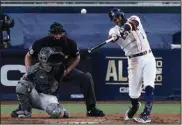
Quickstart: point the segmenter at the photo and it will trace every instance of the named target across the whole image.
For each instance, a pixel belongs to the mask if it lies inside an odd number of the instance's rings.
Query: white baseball
[[[81,14],[86,14],[87,12],[87,10],[85,9],[81,9]]]

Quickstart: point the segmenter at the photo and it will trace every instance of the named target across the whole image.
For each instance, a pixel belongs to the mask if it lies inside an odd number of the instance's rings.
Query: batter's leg
[[[131,103],[131,107],[126,111],[124,119],[127,120],[128,120],[134,117],[134,116],[140,107],[141,105],[138,100],[139,96],[140,97],[142,89],[142,74],[143,72],[142,67],[142,63],[140,59],[138,58],[133,58],[128,60],[128,70],[129,86],[129,94]]]
[[[142,123],[146,123],[151,122],[150,115],[152,109],[154,97],[154,83],[156,75],[156,64],[155,59],[152,54],[147,57],[149,58],[146,58],[146,64],[144,68],[143,75],[144,81],[143,85],[144,83],[145,93],[145,106],[143,111],[140,115],[140,117],[136,119],[138,122]]]

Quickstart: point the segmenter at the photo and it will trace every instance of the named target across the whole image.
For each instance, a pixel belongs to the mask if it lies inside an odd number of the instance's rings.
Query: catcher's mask
[[[43,67],[46,71],[49,71],[53,68],[51,67],[57,66],[63,63],[63,62],[65,58],[65,56],[60,49],[61,48],[53,48],[49,47],[45,47],[41,49],[38,55],[39,62],[40,62]]]
[[[50,35],[56,39],[60,39],[62,37],[66,35],[66,31],[63,29],[63,25],[59,24],[61,23],[55,22],[52,24],[51,24],[49,32],[50,32]]]
[[[127,19],[125,17],[124,12],[117,8],[115,8],[111,9],[111,11],[109,12],[109,16],[110,20],[114,22],[116,25],[120,25],[120,26],[124,25],[125,22],[126,24]]]

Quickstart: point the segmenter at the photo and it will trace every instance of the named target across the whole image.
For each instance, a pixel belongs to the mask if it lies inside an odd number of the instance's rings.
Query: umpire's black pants
[[[92,77],[90,73],[85,73],[77,69],[73,69],[67,76],[63,78],[63,84],[65,81],[65,84],[76,85],[80,86],[82,92],[83,92],[86,105],[88,106],[90,105],[94,105],[96,104],[96,100],[94,88],[94,82]]]

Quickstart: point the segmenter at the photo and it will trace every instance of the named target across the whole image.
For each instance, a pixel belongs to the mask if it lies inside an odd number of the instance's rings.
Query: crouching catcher
[[[61,81],[60,75],[61,73],[63,77],[64,71],[64,66],[62,63],[65,58],[64,54],[59,49],[47,47],[43,47],[45,48],[42,48],[38,55],[39,62],[29,68],[27,73],[20,79],[16,87],[16,92],[18,100],[20,103],[18,109],[17,109],[11,113],[12,118],[13,117],[20,117],[18,118],[25,117],[31,117],[32,112],[32,108],[43,110],[47,112],[50,116],[52,118],[69,118],[69,114],[63,106],[63,105],[59,104],[56,94],[58,90],[60,81]]]

